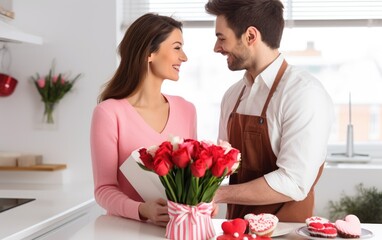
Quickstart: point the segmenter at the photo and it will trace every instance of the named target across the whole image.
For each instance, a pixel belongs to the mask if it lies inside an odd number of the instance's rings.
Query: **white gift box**
[[[17,158],[21,155],[20,153],[4,152],[0,152],[0,166],[9,167],[16,167],[17,165]]]
[[[27,167],[37,165],[41,165],[43,161],[43,159],[42,155],[28,154],[24,154],[20,156],[19,156],[17,160],[17,165],[20,167]]]

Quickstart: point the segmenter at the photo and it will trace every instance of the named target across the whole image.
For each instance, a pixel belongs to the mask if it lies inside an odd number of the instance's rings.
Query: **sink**
[[[2,212],[10,209],[21,205],[32,201],[37,199],[31,198],[0,198],[0,212]]]

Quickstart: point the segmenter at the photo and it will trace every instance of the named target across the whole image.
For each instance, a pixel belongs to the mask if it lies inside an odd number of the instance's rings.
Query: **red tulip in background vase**
[[[215,234],[212,222],[211,215],[213,208],[213,197],[217,189],[225,178],[235,172],[240,163],[240,152],[228,143],[223,141],[216,145],[206,141],[199,141],[191,139],[183,139],[175,136],[171,141],[166,141],[157,146],[139,149],[139,158],[137,162],[142,169],[156,173],[165,189],[166,194],[168,201],[168,211],[170,220],[166,228],[166,238],[176,240],[187,240],[191,239],[200,240],[206,240],[212,238]]]

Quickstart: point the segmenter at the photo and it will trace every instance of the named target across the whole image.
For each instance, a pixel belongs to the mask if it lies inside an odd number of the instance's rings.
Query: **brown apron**
[[[271,98],[277,87],[287,67],[286,61],[284,60],[278,72],[261,113],[261,116],[244,115],[236,112],[245,88],[244,87],[229,118],[227,128],[229,141],[232,146],[240,150],[242,155],[242,161],[237,173],[230,176],[229,184],[236,184],[251,181],[277,169],[278,168],[276,164],[277,158],[273,152],[269,138],[266,111]],[[267,205],[244,205],[228,204],[227,209],[227,219],[242,218],[248,213],[252,213],[256,214],[263,213],[270,213],[275,215],[283,222],[305,222],[305,219],[313,215],[314,201],[314,187],[322,172],[323,164],[320,169],[317,177],[313,186],[305,199],[301,201],[292,201]]]

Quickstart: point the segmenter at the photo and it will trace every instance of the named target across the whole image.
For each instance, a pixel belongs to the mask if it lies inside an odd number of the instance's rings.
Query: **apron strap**
[[[244,93],[244,91],[246,87],[247,86],[244,86],[241,91],[241,93],[240,93],[235,105],[233,111],[230,113],[234,113],[236,112],[238,107],[240,103],[240,101]]]
[[[274,82],[269,93],[266,101],[263,107],[263,109],[261,115],[264,118],[266,118],[266,111],[271,98],[273,95],[282,77],[288,65],[286,61],[284,59],[283,62],[277,74]]]

